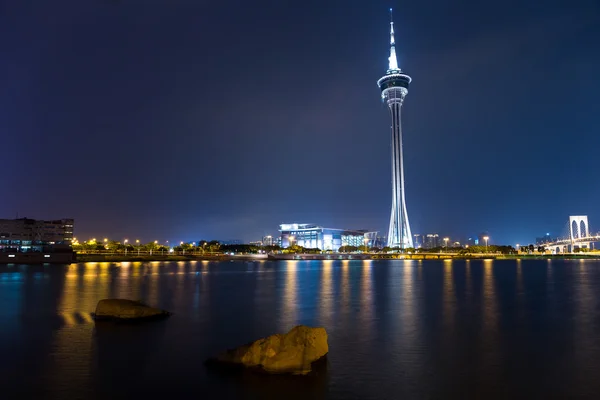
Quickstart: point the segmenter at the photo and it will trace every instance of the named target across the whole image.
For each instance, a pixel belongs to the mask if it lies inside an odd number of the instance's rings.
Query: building
[[[414,246],[408,218],[405,199],[403,157],[402,146],[401,111],[402,105],[412,79],[399,68],[395,51],[394,24],[392,19],[390,23],[390,46],[389,67],[385,75],[376,82],[381,90],[382,100],[386,103],[390,111],[391,119],[392,177],[392,203],[387,246],[392,247],[409,248]]]
[[[558,240],[558,238],[550,236],[550,233],[546,233],[546,234],[540,237],[536,237],[536,241],[534,242],[539,246],[548,243],[553,242]]]
[[[245,243],[241,240],[239,239],[231,239],[227,240],[219,240],[218,242],[223,245],[239,245]]]
[[[414,237],[413,242],[414,248],[419,249],[417,248],[422,248],[424,244],[424,240],[423,235],[419,234],[414,234],[413,237]]]
[[[269,235],[264,237],[263,238],[262,242],[264,246],[273,246],[274,242],[274,240],[272,236]]]
[[[375,232],[369,232],[365,230],[351,230],[331,228],[326,228],[311,224],[281,224],[279,230],[281,233],[281,246],[285,248],[296,245],[306,248],[317,248],[323,250],[331,250],[336,251],[343,246],[354,246],[359,247],[369,243],[372,237],[377,237]]]
[[[381,248],[381,241],[377,231],[372,231],[374,232],[365,232],[364,235],[364,242],[363,244],[367,246],[369,248],[378,247],[376,248]]]
[[[429,249],[440,247],[440,243],[439,234],[436,233],[426,234],[425,240],[422,248]]]
[[[68,247],[72,244],[74,219],[47,220],[37,220],[26,218],[18,219],[0,219],[0,251],[7,252],[42,252],[51,247]]]

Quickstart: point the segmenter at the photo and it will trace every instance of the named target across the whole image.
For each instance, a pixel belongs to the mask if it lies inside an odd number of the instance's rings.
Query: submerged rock
[[[328,352],[327,332],[323,327],[314,328],[300,325],[295,327],[286,334],[276,334],[237,348],[229,350],[209,361],[220,364],[236,365],[256,369],[269,373],[275,373],[306,374],[310,372],[312,363],[324,357]]]
[[[161,309],[150,307],[138,301],[123,299],[104,299],[99,301],[96,308],[95,317],[97,319],[133,320],[147,319],[165,317],[169,316],[170,313]]]

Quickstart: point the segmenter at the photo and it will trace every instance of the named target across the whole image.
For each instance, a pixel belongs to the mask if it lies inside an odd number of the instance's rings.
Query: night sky
[[[563,234],[569,215],[588,214],[592,230],[600,230],[600,117],[600,2],[596,0],[556,1],[400,1],[362,0],[330,1],[94,0],[50,1],[0,0],[0,113],[2,176],[1,217],[76,218],[75,237],[138,238],[142,240],[259,239],[266,234],[275,234],[281,222],[304,222],[336,227],[387,231],[391,201],[389,116],[375,82],[387,69],[389,6],[394,7],[398,62],[414,80],[403,107],[403,122],[407,207],[413,233],[437,233],[458,237],[489,231],[492,243],[528,243],[544,233]]]

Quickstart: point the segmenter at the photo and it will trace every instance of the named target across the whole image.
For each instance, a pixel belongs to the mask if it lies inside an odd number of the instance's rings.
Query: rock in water
[[[212,361],[219,363],[239,365],[251,368],[256,368],[265,372],[274,373],[306,374],[310,372],[312,363],[325,356],[328,352],[327,332],[323,327],[314,328],[300,325],[295,327],[286,334],[276,334],[226,352],[222,354]]]
[[[99,301],[96,308],[95,317],[97,319],[135,320],[165,317],[171,314],[167,311],[151,307],[148,306],[138,301],[123,299],[104,299]]]

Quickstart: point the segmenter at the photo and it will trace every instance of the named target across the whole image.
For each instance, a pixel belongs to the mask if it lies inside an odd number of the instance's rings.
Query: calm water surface
[[[511,398],[600,398],[600,261],[587,260],[427,261],[379,261],[200,262],[112,263],[90,263],[67,266],[0,266],[0,398],[95,399],[136,398],[162,395],[172,398],[314,399]],[[202,361],[217,352],[277,332],[285,332],[297,324],[324,326],[329,334],[328,373],[309,378],[224,375],[206,369]],[[95,325],[90,316],[98,300],[109,297],[137,299],[175,312],[171,319],[140,325]]]

